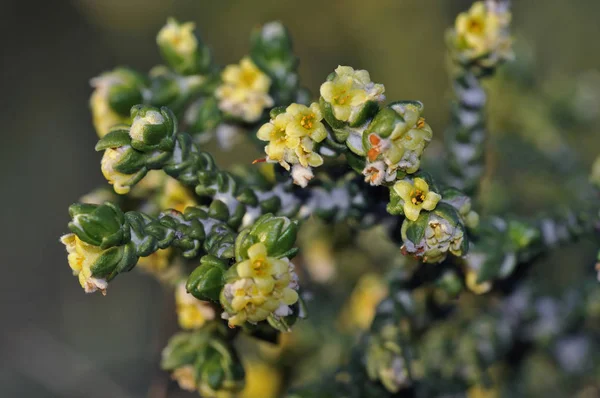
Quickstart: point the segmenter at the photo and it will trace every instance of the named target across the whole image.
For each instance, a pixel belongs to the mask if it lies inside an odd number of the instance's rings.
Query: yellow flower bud
[[[106,149],[101,161],[101,169],[102,173],[109,183],[109,184],[113,185],[114,191],[119,194],[127,194],[130,190],[132,185],[134,185],[135,174],[125,174],[118,172],[114,169],[115,164],[120,161],[126,150],[128,150],[129,146],[123,146],[115,149],[110,148]]]

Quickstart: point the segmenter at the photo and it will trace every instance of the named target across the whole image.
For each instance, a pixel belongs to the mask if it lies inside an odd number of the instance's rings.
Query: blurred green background
[[[161,396],[158,386],[166,376],[158,369],[160,351],[176,322],[170,308],[171,297],[149,276],[133,273],[115,282],[107,296],[83,294],[70,272],[59,236],[67,231],[67,206],[103,182],[99,166],[100,155],[93,150],[96,139],[88,109],[89,79],[117,65],[128,65],[144,72],[159,62],[154,36],[168,16],[194,21],[220,64],[235,63],[247,52],[248,33],[254,25],[273,19],[283,20],[294,36],[303,83],[315,92],[325,76],[340,63],[369,70],[374,81],[385,83],[387,99],[419,99],[426,104],[426,116],[438,137],[429,154],[433,159],[441,153],[440,138],[447,123],[450,93],[446,72],[443,34],[458,12],[470,6],[468,0],[305,0],[301,1],[109,0],[36,1],[4,0],[0,3],[0,36],[2,56],[0,111],[2,142],[2,270],[0,296],[0,397],[125,397]],[[588,167],[597,152],[600,136],[595,128],[600,110],[599,95],[600,39],[600,3],[596,0],[514,1],[514,28],[523,62],[511,72],[518,85],[503,77],[491,87],[492,169],[483,195],[490,213],[505,206],[522,215],[534,209],[529,198],[542,194],[544,204],[568,202],[569,191],[555,189],[553,185],[572,173],[571,165]],[[582,121],[561,117],[561,98],[582,93],[590,98]],[[579,155],[564,158],[565,168],[549,166],[550,160],[563,157],[565,144],[572,145]],[[570,259],[573,263],[590,263],[590,249]],[[508,142],[504,132],[523,128],[523,133]],[[252,159],[255,155],[238,148],[239,159]],[[541,155],[529,156],[522,148],[538,148]],[[225,167],[231,154],[216,157]],[[511,184],[520,194],[503,188]],[[550,116],[550,123],[539,115]]]

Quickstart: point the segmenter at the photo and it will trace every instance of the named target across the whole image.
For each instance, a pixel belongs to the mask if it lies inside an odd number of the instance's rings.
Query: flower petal
[[[394,186],[395,191],[405,202],[410,203],[410,195],[412,191],[414,188],[412,184],[408,181],[404,180],[400,181],[398,181]]]
[[[266,258],[267,254],[266,245],[261,242],[260,242],[253,245],[248,248],[248,255],[251,260],[259,259],[262,260]]]
[[[422,191],[424,193],[429,192],[429,186],[425,180],[421,178],[417,177],[415,178],[414,179],[414,185],[415,189]]]
[[[424,201],[422,204],[422,208],[430,211],[434,209],[441,198],[441,197],[442,196],[437,193],[433,192],[428,192]]]
[[[275,132],[275,128],[274,124],[270,123],[265,123],[267,124],[262,125],[257,132],[257,138],[263,141],[267,141],[271,140],[271,135]]]
[[[405,217],[411,221],[416,221],[419,216],[421,210],[421,206],[415,205],[413,204],[409,201],[405,201],[403,208],[405,215]]]

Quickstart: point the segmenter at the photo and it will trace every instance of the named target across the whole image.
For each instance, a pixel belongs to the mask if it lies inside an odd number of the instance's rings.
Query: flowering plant
[[[447,35],[451,74],[455,96],[451,124],[445,135],[445,172],[425,171],[423,156],[434,135],[420,100],[386,101],[384,84],[374,82],[369,72],[339,65],[323,82],[314,101],[300,82],[289,33],[279,22],[270,22],[252,32],[250,53],[237,64],[219,68],[192,24],[169,19],[156,38],[165,65],[154,67],[147,76],[122,67],[95,77],[90,105],[99,139],[95,149],[102,152],[101,171],[117,195],[93,193],[70,207],[70,233],[60,238],[68,253],[68,263],[85,291],[106,293],[116,277],[137,267],[149,272],[174,289],[179,326],[184,330],[171,339],[164,350],[162,365],[182,387],[208,397],[251,396],[252,375],[272,374],[276,388],[263,393],[302,397],[473,396],[489,386],[488,379],[510,355],[516,344],[542,345],[539,333],[518,334],[524,323],[541,322],[541,315],[512,307],[510,303],[524,293],[532,300],[543,300],[525,284],[518,289],[506,289],[505,280],[518,278],[533,258],[570,239],[590,234],[598,220],[598,205],[587,198],[560,218],[540,216],[525,220],[478,214],[478,192],[485,165],[485,92],[480,84],[512,57],[507,1],[477,1],[468,12],[461,13]],[[316,385],[285,385],[282,375],[264,365],[243,366],[239,345],[245,336],[271,342],[282,340],[306,314],[312,288],[303,289],[305,280],[324,281],[333,273],[308,268],[296,257],[300,252],[307,259],[320,249],[318,236],[299,249],[295,241],[311,216],[329,225],[345,225],[352,235],[378,227],[395,247],[396,264],[390,268],[385,282],[372,276],[360,282],[340,322],[364,330],[345,362]],[[202,147],[214,135],[225,146],[233,135],[249,135],[264,153],[242,173],[222,170]],[[460,311],[462,302],[478,295],[494,295],[498,300],[482,301],[483,317]],[[598,306],[598,294],[588,285],[577,299],[580,306]],[[561,342],[560,329],[546,341]]]

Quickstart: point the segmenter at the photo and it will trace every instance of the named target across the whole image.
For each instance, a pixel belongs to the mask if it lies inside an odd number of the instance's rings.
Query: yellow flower
[[[101,169],[102,173],[109,183],[109,184],[113,185],[114,191],[119,194],[127,194],[130,190],[132,185],[134,185],[135,174],[124,174],[119,172],[114,169],[115,164],[119,162],[124,154],[128,150],[129,146],[124,146],[114,149],[110,148],[106,149],[101,161]]]
[[[361,330],[365,330],[370,327],[372,321],[375,315],[377,305],[387,296],[388,290],[387,286],[384,282],[381,277],[375,274],[365,274],[359,280],[350,297],[349,302],[342,313],[341,322],[345,329],[353,329],[357,328]]]
[[[192,56],[197,49],[198,43],[196,38],[193,33],[195,28],[195,24],[191,22],[180,24],[173,18],[169,18],[166,25],[160,30],[157,36],[157,43],[161,46],[167,46],[179,56],[182,58],[186,58]]]
[[[368,101],[375,101],[379,102],[383,101],[384,86],[380,84],[374,84],[370,79],[369,73],[365,70],[355,70],[348,66],[338,66],[335,71],[336,75],[333,79],[322,84],[320,88],[320,94],[324,100],[332,105],[333,113],[337,120],[353,122],[358,116],[364,104]]]
[[[253,361],[245,361],[244,366],[246,376],[245,380],[246,380],[244,389],[239,393],[238,398],[275,398],[279,397],[280,392],[282,385],[282,375],[279,370],[263,361],[251,360]]]
[[[107,134],[113,126],[128,122],[129,117],[120,115],[111,108],[108,96],[110,88],[121,81],[118,77],[110,74],[106,74],[101,76],[91,79],[90,83],[95,89],[90,98],[90,106],[94,127],[99,138],[101,138]]]
[[[476,58],[489,53],[496,52],[499,57],[506,58],[510,57],[510,49],[511,41],[506,31],[512,15],[507,11],[496,9],[489,9],[483,1],[474,2],[469,10],[458,15],[455,24],[455,40],[459,51],[463,51],[469,58]]]
[[[236,277],[232,282],[226,284],[221,295],[221,302],[226,310],[221,316],[228,320],[230,326],[239,326],[246,322],[256,323],[266,319],[271,315],[282,317],[292,314],[290,306],[297,302],[298,298],[297,287],[297,277],[294,271],[293,265],[287,258],[279,259],[268,257],[265,245],[260,242],[255,244],[248,249],[249,259],[235,265]]]
[[[309,107],[298,104],[292,104],[286,108],[285,112],[278,115],[268,123],[264,124],[257,132],[257,138],[270,143],[264,148],[269,160],[279,162],[286,170],[290,170],[290,165],[299,165],[304,169],[321,166],[324,160],[318,153],[314,152],[315,143],[323,141],[327,135],[327,131],[321,121],[323,117],[318,103],[312,103]],[[306,185],[301,177],[294,180],[300,185]],[[310,173],[309,179],[313,175]],[[304,174],[296,172],[300,175]]]
[[[405,215],[408,220],[415,221],[418,217],[422,209],[430,211],[434,209],[441,198],[441,196],[435,192],[429,191],[429,186],[425,180],[419,177],[415,178],[413,183],[407,180],[397,181],[393,188],[400,198],[404,201],[403,208]]]
[[[272,98],[268,94],[271,84],[271,79],[254,64],[249,57],[245,57],[241,61],[239,65],[228,65],[223,71],[221,75],[223,83],[216,91],[216,96],[219,100],[219,108],[223,111],[240,118],[248,122],[254,122],[258,120],[262,114],[265,108],[271,107],[274,103]]]
[[[93,278],[91,268],[105,251],[96,246],[88,244],[80,240],[75,234],[71,233],[61,237],[61,241],[66,247],[68,254],[68,263],[72,270],[74,275],[78,277],[80,284],[87,294],[99,290],[105,295],[108,283],[105,279]]]
[[[211,304],[205,301],[199,300],[187,292],[185,286],[185,282],[182,282],[177,285],[175,293],[176,310],[180,327],[187,330],[197,329],[203,326],[206,322],[215,319],[215,311]]]

